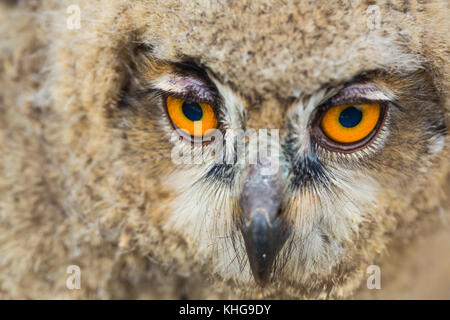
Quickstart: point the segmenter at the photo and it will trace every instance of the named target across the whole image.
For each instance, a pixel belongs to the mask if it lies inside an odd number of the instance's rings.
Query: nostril
[[[263,166],[256,164],[254,165],[249,165],[245,171],[243,177],[242,189],[239,203],[242,209],[244,217],[248,218],[249,220],[256,210],[260,210],[262,215],[266,216],[270,223],[275,219],[280,212],[280,208],[283,198],[284,184],[280,173],[272,175],[267,175],[263,174]]]

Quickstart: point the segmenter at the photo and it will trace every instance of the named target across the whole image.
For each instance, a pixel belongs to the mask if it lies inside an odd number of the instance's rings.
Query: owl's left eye
[[[380,117],[380,104],[345,104],[341,105],[335,106],[326,111],[321,121],[321,127],[328,138],[340,143],[353,143],[361,140],[368,136],[374,129]]]
[[[210,130],[217,129],[218,123],[215,113],[211,105],[207,103],[199,103],[188,100],[180,99],[170,96],[168,96],[166,101],[168,114],[172,122],[175,126],[193,137],[202,137]]]
[[[354,104],[343,104],[330,107],[321,114],[315,128],[318,141],[325,147],[334,151],[349,152],[353,151],[366,145],[373,139],[380,128],[385,115],[385,105],[377,103],[358,103]]]

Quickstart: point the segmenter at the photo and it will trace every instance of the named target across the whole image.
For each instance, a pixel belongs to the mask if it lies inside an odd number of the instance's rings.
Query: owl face
[[[439,180],[439,168],[445,161],[445,101],[434,64],[439,59],[420,46],[416,35],[427,35],[415,22],[428,20],[404,15],[401,6],[378,5],[383,27],[374,29],[365,4],[304,3],[297,1],[287,4],[256,2],[207,5],[202,1],[180,3],[169,1],[152,6],[137,0],[132,6],[114,8],[125,15],[122,21],[110,12],[97,19],[108,30],[113,23],[120,32],[102,32],[99,26],[87,27],[79,32],[101,32],[99,38],[108,42],[100,51],[80,46],[72,56],[84,56],[67,73],[101,63],[106,76],[79,79],[82,92],[70,96],[92,106],[88,113],[89,124],[75,128],[83,135],[86,125],[96,134],[105,121],[104,138],[117,148],[101,153],[96,146],[89,153],[96,163],[106,163],[104,177],[121,175],[117,188],[107,185],[100,191],[126,203],[127,222],[142,252],[168,268],[184,275],[195,273],[231,285],[244,292],[288,292],[296,296],[340,296],[344,290],[357,287],[367,266],[374,263],[400,228],[417,218],[418,212],[404,214],[424,193],[433,192],[433,181]],[[73,85],[55,77],[66,93]],[[62,57],[66,57],[68,45],[59,50]],[[96,181],[89,190],[98,190],[100,182]],[[74,143],[85,149],[77,135]],[[110,93],[115,99],[105,99]]]
[[[167,212],[163,227],[166,232],[176,233],[186,240],[188,252],[209,266],[208,272],[246,287],[255,289],[293,286],[314,292],[317,288],[331,290],[330,279],[343,283],[349,274],[361,274],[361,268],[382,251],[385,242],[379,240],[390,227],[393,200],[401,207],[404,187],[415,191],[418,175],[428,172],[442,149],[446,127],[443,112],[433,100],[434,92],[422,71],[403,76],[392,75],[379,71],[362,73],[342,84],[326,86],[310,94],[301,94],[290,99],[253,102],[219,80],[211,70],[204,69],[192,62],[170,63],[156,59],[147,52],[139,55],[135,62],[136,77],[123,98],[121,111],[116,116],[115,124],[126,134],[128,147],[136,153],[149,149],[149,129],[162,150],[151,155],[159,163],[165,163],[157,173],[164,179],[164,186],[173,195],[165,204]]]

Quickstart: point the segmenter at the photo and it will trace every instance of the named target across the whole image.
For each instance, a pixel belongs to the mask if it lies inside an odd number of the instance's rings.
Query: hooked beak
[[[283,186],[281,176],[279,172],[272,175],[264,175],[262,165],[256,164],[254,165],[249,165],[244,173],[243,188],[239,202],[241,209],[241,230],[245,244],[248,258],[253,276],[256,282],[262,286],[267,283],[271,275],[275,259],[285,242],[289,232],[280,215],[283,196]]]

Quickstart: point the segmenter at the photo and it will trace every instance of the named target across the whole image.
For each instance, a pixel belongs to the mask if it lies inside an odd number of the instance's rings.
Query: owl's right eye
[[[206,103],[198,102],[176,98],[169,95],[166,99],[167,111],[170,119],[175,127],[181,130],[192,137],[204,137],[210,130],[217,129],[218,123],[214,110],[210,104]]]

